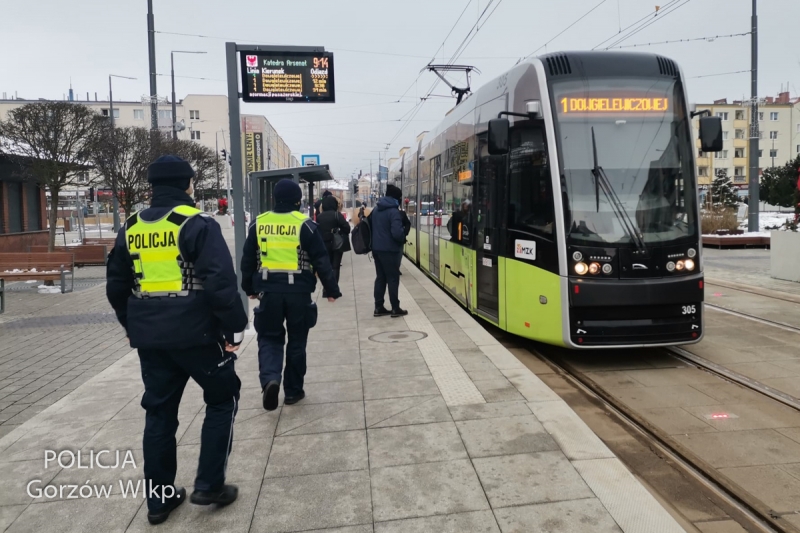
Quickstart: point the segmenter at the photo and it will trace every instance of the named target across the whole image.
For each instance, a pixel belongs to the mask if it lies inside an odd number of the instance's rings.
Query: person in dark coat
[[[315,291],[317,275],[325,289],[327,301],[333,302],[341,296],[318,225],[299,211],[303,194],[298,184],[288,179],[282,179],[274,187],[275,208],[271,211],[261,214],[251,226],[244,246],[241,264],[242,276],[242,288],[251,299],[260,299],[260,305],[255,309],[253,322],[257,334],[260,382],[262,389],[262,406],[269,411],[277,409],[282,376],[285,396],[284,405],[291,405],[305,398],[304,379],[306,371],[306,347],[309,330],[316,324],[317,308],[310,295]],[[291,261],[291,268],[287,269],[282,261]],[[284,347],[286,364],[284,370]]]
[[[148,491],[148,519],[152,525],[165,521],[173,510],[186,500],[186,490],[174,486],[177,468],[176,436],[179,406],[184,389],[190,377],[203,389],[206,406],[198,467],[191,502],[200,505],[233,503],[238,494],[237,486],[225,484],[225,472],[232,445],[233,425],[238,406],[241,383],[234,369],[235,352],[241,342],[248,319],[239,293],[232,258],[217,222],[194,208],[191,185],[194,172],[189,163],[175,156],[163,156],[151,164],[148,170],[148,180],[153,186],[151,207],[131,216],[120,230],[107,262],[107,297],[133,348],[137,348],[145,390],[141,403],[146,412],[143,446],[145,480],[156,490],[156,496]],[[162,496],[175,495],[163,501]]]
[[[351,250],[349,235],[351,230],[350,225],[339,211],[339,204],[337,198],[331,195],[323,199],[321,206],[322,210],[317,219],[318,228],[328,251],[330,261],[337,283],[340,277],[340,270],[343,253]],[[334,238],[333,233],[337,233],[342,236],[343,244],[342,248],[338,251],[333,249]],[[322,297],[327,297],[327,293],[324,289]]]
[[[409,314],[406,310],[401,309],[398,295],[400,270],[403,247],[405,243],[407,233],[405,228],[403,215],[399,209],[402,192],[398,187],[389,184],[386,190],[386,196],[382,197],[371,214],[372,222],[372,253],[376,270],[376,278],[374,286],[374,296],[375,304],[374,317],[385,316],[399,317]],[[384,305],[384,298],[388,287],[391,310],[387,310]]]
[[[324,199],[330,196],[332,196],[332,194],[329,190],[325,190],[323,193],[322,198],[317,200],[314,204],[315,216],[315,218],[319,216],[321,212],[321,206]]]

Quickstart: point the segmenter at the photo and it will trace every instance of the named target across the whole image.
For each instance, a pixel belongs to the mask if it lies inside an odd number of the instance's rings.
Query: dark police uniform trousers
[[[254,324],[257,334],[258,350],[260,372],[259,376],[262,389],[272,380],[280,381],[283,367],[285,343],[286,363],[284,381],[284,391],[286,396],[296,396],[303,392],[304,378],[306,371],[306,348],[309,329],[316,324],[316,305],[312,304],[310,293],[303,292],[291,293],[273,293],[263,293],[259,307],[255,309]],[[288,332],[288,342],[284,339]]]
[[[221,488],[224,483],[228,457],[231,451],[233,435],[233,426],[239,403],[241,383],[234,369],[235,354],[224,350],[223,344],[213,344],[180,350],[138,349],[145,392],[140,405],[146,410],[146,418],[143,445],[145,479],[150,480],[153,485],[172,486],[175,480],[177,468],[176,432],[179,424],[178,417],[179,406],[184,389],[190,377],[203,389],[206,411],[202,430],[199,463],[194,489],[200,491],[213,491]],[[160,497],[151,500],[148,493],[148,510],[157,511],[163,506]]]

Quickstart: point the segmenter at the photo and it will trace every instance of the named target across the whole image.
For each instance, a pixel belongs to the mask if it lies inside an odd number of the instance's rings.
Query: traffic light
[[[220,151],[222,155],[223,159],[227,160],[227,150],[225,149],[220,150]]]
[[[95,191],[94,187],[90,187],[88,193],[88,198],[90,202],[94,202],[95,200]]]
[[[359,191],[358,183],[356,182],[353,183],[353,188],[354,194],[356,194],[357,195]]]

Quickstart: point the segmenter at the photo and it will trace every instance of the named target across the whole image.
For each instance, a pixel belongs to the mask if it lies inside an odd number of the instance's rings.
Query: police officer
[[[183,392],[190,376],[203,388],[206,411],[202,432],[199,463],[191,502],[200,505],[233,503],[239,493],[235,485],[225,485],[225,471],[232,444],[233,424],[237,409],[241,384],[234,369],[235,354],[248,320],[237,290],[232,258],[218,224],[195,208],[190,184],[195,172],[186,161],[174,156],[162,156],[148,167],[148,180],[152,185],[151,207],[131,216],[119,233],[107,263],[107,296],[133,347],[138,349],[145,391],[141,403],[146,412],[143,446],[145,480],[154,490],[148,492],[148,519],[151,524],[162,523],[186,498],[186,489],[174,487],[177,467],[175,434],[178,427],[178,409]]]
[[[261,214],[251,226],[244,246],[242,262],[242,288],[252,299],[259,298],[261,302],[254,312],[254,324],[258,337],[260,378],[263,408],[269,411],[277,408],[283,366],[285,336],[287,332],[285,377],[283,381],[286,405],[294,404],[306,397],[303,386],[306,369],[306,346],[309,329],[316,324],[317,309],[310,296],[316,285],[315,274],[319,276],[329,302],[333,302],[341,296],[324,243],[315,223],[299,211],[302,195],[299,185],[291,180],[283,179],[276,184],[273,195],[275,202],[274,210]]]

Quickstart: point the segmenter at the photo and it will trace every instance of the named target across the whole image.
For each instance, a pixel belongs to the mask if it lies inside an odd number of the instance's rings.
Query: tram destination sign
[[[334,60],[332,52],[272,52],[256,51],[254,52],[241,52],[242,92],[242,100],[246,102],[278,102],[335,103],[334,76]]]

